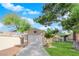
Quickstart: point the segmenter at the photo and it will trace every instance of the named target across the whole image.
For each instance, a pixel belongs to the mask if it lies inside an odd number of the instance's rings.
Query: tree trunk
[[[76,34],[77,33],[73,32],[73,47],[76,48]]]
[[[27,46],[29,44],[28,39],[28,34],[27,37]]]
[[[68,35],[65,35],[64,37],[64,41],[68,41],[67,40]]]
[[[66,36],[64,36],[64,41],[66,41]]]
[[[74,48],[79,50],[79,42],[77,41],[77,37],[76,34],[78,33],[74,32],[73,33],[73,46]]]

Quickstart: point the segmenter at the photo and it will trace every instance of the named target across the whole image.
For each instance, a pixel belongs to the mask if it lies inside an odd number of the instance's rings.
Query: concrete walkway
[[[33,42],[29,45],[22,49],[17,55],[18,56],[48,56],[47,52],[46,52],[42,46],[42,44],[41,46],[39,41],[35,41]]]

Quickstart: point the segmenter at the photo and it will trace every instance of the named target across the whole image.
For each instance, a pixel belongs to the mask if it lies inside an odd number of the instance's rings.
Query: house
[[[31,42],[31,43],[38,42],[38,44],[42,44],[43,46],[44,40],[44,31],[34,28],[32,29],[30,29],[27,31],[23,33],[27,33],[27,35],[25,35],[26,39],[27,40]]]

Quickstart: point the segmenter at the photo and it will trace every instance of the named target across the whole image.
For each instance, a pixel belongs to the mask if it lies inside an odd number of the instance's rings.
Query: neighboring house
[[[28,42],[32,43],[31,44],[35,42],[37,42],[39,44],[43,45],[44,43],[44,31],[37,29],[31,29],[27,31],[26,31],[23,33],[9,32],[0,32],[0,50],[6,49],[17,45],[19,46],[21,46],[19,45],[24,46],[25,42],[27,43],[25,44],[30,44]]]

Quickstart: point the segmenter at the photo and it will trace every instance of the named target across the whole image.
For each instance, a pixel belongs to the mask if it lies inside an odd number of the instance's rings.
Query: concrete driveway
[[[21,50],[17,55],[18,56],[48,56],[48,54],[40,43],[40,41],[34,40],[33,42]]]

